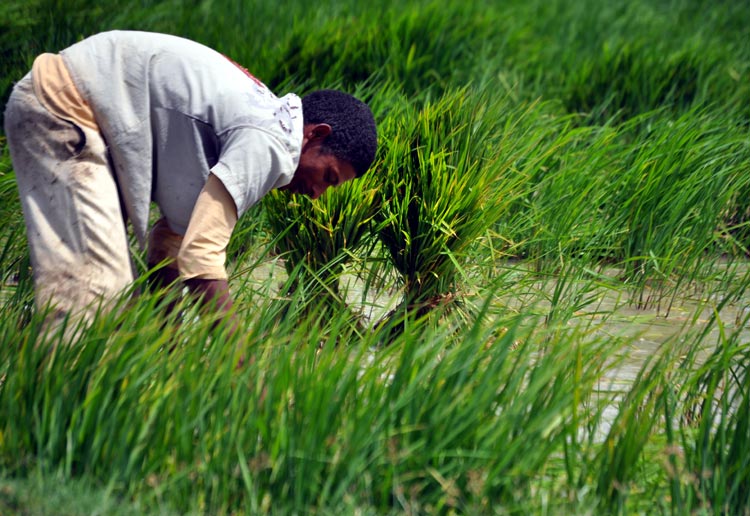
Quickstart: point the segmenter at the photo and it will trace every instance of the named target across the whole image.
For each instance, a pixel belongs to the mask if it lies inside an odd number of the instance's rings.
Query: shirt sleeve
[[[210,171],[222,182],[234,201],[239,216],[255,204],[272,189],[288,184],[292,179],[297,165],[287,146],[267,130],[257,127],[245,127],[232,130],[221,136],[222,144],[222,151],[218,161]]]
[[[226,264],[226,249],[238,218],[234,201],[220,179],[211,173],[204,187],[199,195],[194,208],[177,257],[181,279],[199,278],[204,279],[227,279]]]

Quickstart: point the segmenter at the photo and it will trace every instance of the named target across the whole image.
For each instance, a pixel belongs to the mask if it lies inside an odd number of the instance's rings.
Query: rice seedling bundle
[[[378,236],[388,254],[389,262],[398,273],[403,286],[405,308],[425,313],[456,295],[462,267],[467,258],[465,254],[475,240],[494,225],[502,205],[493,186],[496,175],[503,172],[494,167],[493,150],[496,136],[490,128],[498,105],[468,96],[466,90],[456,90],[421,107],[405,106],[399,115],[390,117],[383,125],[386,145],[379,167],[385,172],[376,197],[377,210],[375,216]]]
[[[263,200],[268,225],[275,237],[274,244],[277,251],[284,261],[287,272],[295,280],[290,289],[300,296],[295,298],[311,309],[322,310],[321,317],[325,320],[324,312],[349,309],[339,288],[339,280],[345,264],[357,255],[361,248],[371,241],[371,222],[375,211],[373,180],[369,178],[354,181],[335,189],[331,189],[318,200],[312,201],[302,196],[291,198],[284,192],[272,192]]]

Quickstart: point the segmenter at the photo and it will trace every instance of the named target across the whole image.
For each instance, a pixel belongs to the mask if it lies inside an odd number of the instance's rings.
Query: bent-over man
[[[349,94],[334,90],[318,90],[301,98],[291,93],[280,98],[233,60],[199,43],[171,35],[129,31],[113,31],[94,35],[58,53],[38,55],[30,72],[15,85],[5,110],[5,130],[17,179],[28,234],[37,307],[51,306],[56,319],[72,313],[90,317],[101,302],[113,299],[134,280],[125,224],[128,219],[141,246],[147,246],[148,265],[166,264],[154,276],[165,285],[179,279],[206,302],[225,314],[232,306],[225,266],[226,248],[238,218],[274,187],[316,198],[329,188],[365,174],[374,160],[377,144],[376,126],[369,107]],[[149,229],[150,203],[157,204],[161,218]]]

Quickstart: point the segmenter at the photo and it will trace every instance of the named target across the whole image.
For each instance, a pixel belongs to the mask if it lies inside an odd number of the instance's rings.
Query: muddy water
[[[620,409],[620,403],[646,365],[663,351],[665,343],[683,342],[689,345],[698,342],[702,349],[697,350],[698,363],[707,357],[725,337],[736,334],[738,342],[750,346],[750,327],[746,324],[750,313],[750,291],[746,290],[730,302],[722,303],[722,299],[727,294],[720,286],[711,294],[688,292],[677,295],[672,301],[639,308],[631,301],[641,297],[627,291],[622,287],[611,289],[600,287],[590,291],[590,285],[582,285],[581,289],[589,302],[565,322],[567,326],[583,328],[592,338],[613,340],[613,348],[618,350],[617,356],[613,358],[613,367],[607,370],[598,386],[601,401],[605,403],[600,423],[595,430],[594,440],[600,441],[604,439]],[[737,273],[737,285],[747,284],[741,279],[747,275],[748,266],[743,266]],[[555,285],[552,281],[541,287],[536,292],[553,292]],[[655,298],[659,293],[646,291],[641,298]],[[572,288],[571,295],[576,295],[576,289]],[[621,346],[614,341],[626,343]],[[705,336],[698,338],[705,331]]]
[[[662,344],[672,339],[690,339],[690,336],[708,330],[707,336],[700,341],[706,348],[706,354],[720,341],[722,328],[726,335],[737,332],[742,342],[750,342],[750,328],[742,324],[750,309],[750,293],[746,293],[738,302],[725,304],[717,314],[714,312],[716,304],[710,300],[685,297],[678,299],[667,315],[654,308],[638,309],[629,304],[612,307],[612,315],[602,322],[601,333],[625,337],[629,341],[628,351],[620,367],[613,372],[613,380],[628,383],[632,382],[647,360],[658,353]]]
[[[646,291],[640,296],[613,282],[610,287],[583,282],[579,285],[567,286],[564,304],[571,303],[568,299],[578,297],[582,302],[571,301],[575,307],[561,319],[566,326],[574,330],[579,326],[586,338],[611,339],[618,354],[598,385],[598,391],[605,405],[600,423],[595,430],[594,440],[604,440],[619,410],[619,402],[630,389],[645,365],[660,353],[665,343],[681,339],[690,344],[701,331],[709,332],[700,342],[706,348],[697,356],[704,357],[720,342],[722,329],[727,336],[737,331],[740,341],[750,343],[750,329],[745,324],[750,308],[750,292],[744,291],[734,302],[722,304],[720,299],[726,294],[719,285],[714,294],[689,292],[640,308],[630,301],[640,299],[655,299],[659,293]],[[542,316],[550,312],[550,301],[557,285],[553,280],[539,283],[529,279],[531,275],[522,271],[503,295],[495,296],[496,313],[536,313]],[[340,285],[351,307],[360,310],[366,319],[374,323],[396,306],[401,297],[395,287],[377,292],[365,292],[363,282],[351,275],[344,277]],[[267,279],[274,278],[277,284],[284,278],[283,268],[276,264],[265,264],[252,274]],[[740,282],[750,269],[750,263],[735,271]],[[714,312],[717,306],[721,306],[718,316],[719,325]]]
[[[719,327],[713,319],[714,309],[720,302],[720,294],[698,294],[690,292],[641,308],[637,308],[632,301],[639,296],[620,286],[610,288],[598,286],[593,289],[590,282],[568,288],[567,297],[578,296],[585,300],[571,314],[564,324],[596,329],[594,337],[623,339],[628,342],[623,359],[618,368],[612,372],[611,379],[616,383],[630,384],[648,359],[654,356],[666,341],[709,328],[709,334],[702,342],[713,346],[719,339]],[[515,285],[495,299],[498,311],[546,313],[550,306],[549,300],[556,286],[552,280],[541,283],[527,282],[528,273],[521,271]],[[360,311],[367,321],[374,323],[394,308],[400,300],[398,289],[394,286],[375,292],[371,289],[366,292],[362,281],[352,274],[344,276],[340,284],[350,306]],[[718,316],[726,332],[740,331],[742,341],[750,341],[750,328],[740,326],[750,310],[750,291],[746,291],[736,300],[723,306]],[[287,277],[281,262],[267,262],[252,271],[254,279],[265,281],[267,286],[280,283]],[[750,267],[749,263],[738,267],[735,273],[739,277],[748,274]],[[655,299],[658,293],[646,291],[641,297],[645,299]],[[609,271],[608,276],[615,276],[617,272]]]

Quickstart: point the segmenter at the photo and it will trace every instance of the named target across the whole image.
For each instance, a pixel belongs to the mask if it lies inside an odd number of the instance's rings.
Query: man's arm
[[[198,198],[177,256],[179,273],[191,293],[201,298],[203,305],[215,309],[220,315],[226,315],[231,309],[233,305],[229,290],[225,266],[227,245],[237,221],[237,211],[232,198],[220,180],[211,173]]]

